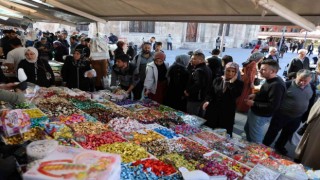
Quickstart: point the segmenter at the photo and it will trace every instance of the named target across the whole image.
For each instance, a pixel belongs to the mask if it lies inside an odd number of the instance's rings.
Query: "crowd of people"
[[[315,115],[320,113],[316,108],[320,102],[316,100],[316,79],[320,70],[319,65],[315,74],[310,71],[309,60],[306,56],[308,51],[304,49],[298,50],[298,56],[289,63],[286,82],[277,74],[280,68],[276,48],[270,47],[268,55],[254,51],[240,67],[237,63],[233,62],[233,57],[226,55],[220,58],[220,48],[212,49],[212,57],[206,58],[202,50],[196,50],[189,53],[177,55],[174,62],[170,67],[166,60],[166,55],[162,48],[162,42],[157,42],[154,37],[141,45],[141,51],[137,52],[133,42],[127,43],[119,40],[115,35],[111,34],[109,41],[118,47],[113,51],[109,50],[110,58],[114,60],[114,64],[109,64],[110,68],[111,80],[110,86],[116,86],[126,91],[127,97],[136,100],[148,98],[186,113],[203,117],[207,120],[206,125],[212,128],[225,128],[232,138],[235,119],[235,112],[247,113],[247,120],[244,129],[248,141],[271,146],[276,139],[274,148],[280,153],[284,155],[288,153],[285,146],[302,122],[308,124],[303,144],[299,145],[298,157],[305,165],[315,168],[320,168],[320,162],[313,160],[319,158],[319,147],[313,144],[313,137],[319,122]],[[48,62],[53,59],[64,63],[61,72],[62,78],[68,88],[78,88],[85,91],[93,91],[103,88],[96,86],[94,78],[99,74],[92,66],[90,59],[90,38],[71,34],[68,41],[68,32],[55,33],[54,37],[45,32],[32,43],[28,42],[29,46],[24,46],[13,31],[4,31],[5,36],[1,39],[0,54],[7,58],[5,64],[17,74],[22,71],[26,74],[26,81],[44,87],[54,86],[55,82],[55,77]],[[170,34],[167,39],[168,50],[172,50],[172,38]],[[264,125],[271,123],[265,136],[263,130]],[[12,98],[19,102],[21,97],[17,96]],[[262,85],[256,93],[255,86]],[[281,131],[280,137],[276,140],[277,135]]]

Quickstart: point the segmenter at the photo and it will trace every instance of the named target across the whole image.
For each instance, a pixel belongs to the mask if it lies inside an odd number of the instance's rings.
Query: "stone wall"
[[[129,33],[129,21],[111,21],[104,24],[100,23],[91,23],[89,26],[89,31],[88,33],[89,37],[94,37],[97,33],[97,27],[99,30],[99,36],[109,36],[110,32],[118,36],[120,41],[121,40],[128,42],[133,42],[139,45],[144,41],[148,41],[153,35],[157,41],[163,42],[163,48],[166,49],[166,43],[165,39],[169,33],[173,38],[173,49],[181,48],[192,49],[211,49],[215,47],[215,40],[218,36],[219,28],[220,24],[208,23],[198,23],[196,42],[186,42],[187,23],[179,22],[155,22],[155,33]],[[225,43],[227,48],[236,48],[241,47],[241,44],[248,42],[252,40],[257,39],[257,35],[259,31],[259,25],[253,25],[231,24],[230,27],[229,36],[225,36]],[[68,31],[74,31],[75,29],[68,26],[61,25],[57,24],[41,23],[36,23],[33,28],[37,27],[42,30],[48,30],[52,32],[60,30],[64,28]]]

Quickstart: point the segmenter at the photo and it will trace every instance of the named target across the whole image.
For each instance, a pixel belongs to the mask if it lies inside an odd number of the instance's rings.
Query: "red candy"
[[[85,137],[85,142],[79,142],[79,143],[83,148],[87,149],[96,150],[96,148],[102,145],[107,144],[111,144],[117,142],[126,142],[126,140],[124,139],[119,135],[115,132],[109,131],[107,131],[100,134],[94,135],[92,134],[83,136]]]
[[[176,169],[171,165],[165,163],[159,160],[155,159],[147,159],[143,160],[139,160],[132,164],[133,166],[137,166],[141,164],[143,165],[143,168],[145,172],[147,168],[151,168],[151,171],[157,175],[157,176],[161,176],[165,175],[166,176],[170,175],[174,173],[176,173]]]

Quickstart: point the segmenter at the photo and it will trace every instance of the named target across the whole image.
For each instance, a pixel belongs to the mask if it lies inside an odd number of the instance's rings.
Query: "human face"
[[[202,63],[202,58],[200,56],[196,56],[194,54],[191,58],[192,64],[195,66],[201,63]]]
[[[162,46],[160,45],[156,45],[155,50],[157,52],[159,52],[162,48]]]
[[[302,89],[303,89],[310,83],[311,79],[311,77],[304,77],[298,76],[295,80],[295,82],[297,85],[298,86]]]
[[[159,58],[158,58],[154,60],[154,63],[157,65],[162,65],[164,62],[165,61]]]
[[[144,55],[145,54],[149,54],[151,50],[151,45],[147,44],[145,44],[143,48]]]
[[[306,52],[302,51],[299,53],[299,58],[302,59],[304,59],[306,55]]]
[[[36,57],[35,53],[29,50],[25,52],[25,55],[26,59],[31,60],[35,60],[36,58]]]
[[[43,39],[42,41],[41,39],[41,44],[46,44],[47,42],[47,40]]]
[[[122,61],[118,59],[116,61],[116,66],[121,69],[125,68],[126,66],[125,62]]]
[[[80,52],[76,51],[73,53],[73,56],[74,60],[78,60],[82,57],[81,56]]]
[[[270,53],[272,56],[276,55],[276,52],[278,52],[274,49],[270,51]]]
[[[261,76],[267,79],[269,79],[274,72],[270,66],[266,64],[262,64],[259,73],[260,71]]]
[[[229,80],[233,78],[236,74],[236,69],[234,68],[227,68],[225,72],[225,76],[226,80]]]

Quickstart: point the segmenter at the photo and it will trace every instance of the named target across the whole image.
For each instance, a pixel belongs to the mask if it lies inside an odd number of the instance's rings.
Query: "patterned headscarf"
[[[239,66],[237,63],[233,62],[230,62],[226,64],[225,69],[230,68],[235,68],[236,72],[238,72]]]

